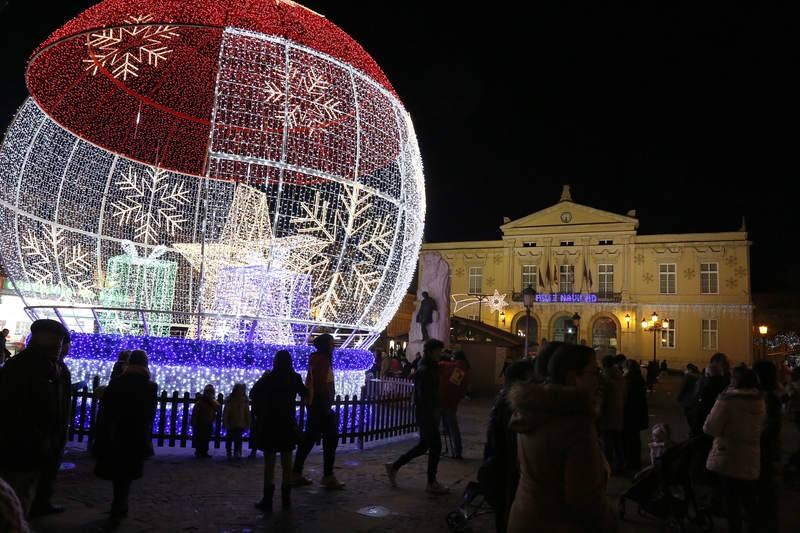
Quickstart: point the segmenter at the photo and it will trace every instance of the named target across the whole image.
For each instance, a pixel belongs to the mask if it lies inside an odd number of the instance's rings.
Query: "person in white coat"
[[[745,508],[749,520],[758,516],[754,507],[756,482],[760,474],[760,444],[762,427],[764,423],[766,412],[763,396],[757,387],[757,377],[753,371],[745,367],[737,367],[733,370],[731,387],[719,395],[703,426],[703,431],[714,438],[712,448],[707,459],[706,468],[719,476],[724,492],[728,514],[729,532],[738,533],[742,530],[742,521],[741,510]]]

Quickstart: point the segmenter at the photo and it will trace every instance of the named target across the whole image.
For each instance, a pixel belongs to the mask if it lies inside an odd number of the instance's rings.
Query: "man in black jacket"
[[[59,358],[59,394],[60,398],[59,409],[57,413],[56,424],[60,429],[54,452],[44,464],[40,475],[30,513],[31,518],[58,513],[65,511],[63,507],[54,505],[50,501],[53,494],[54,485],[66,444],[71,412],[71,395],[72,385],[70,372],[63,359],[69,354],[71,343],[69,332],[66,332],[62,342],[62,347]]]
[[[0,476],[14,488],[26,514],[30,512],[32,503],[42,473],[59,453],[59,448],[62,444],[63,422],[62,368],[59,359],[62,349],[62,343],[67,334],[66,328],[56,320],[36,320],[31,326],[31,336],[27,347],[7,363],[0,374],[0,426]]]
[[[413,459],[429,452],[427,472],[427,485],[426,492],[434,494],[447,494],[449,489],[441,485],[437,480],[437,471],[441,450],[441,443],[439,430],[440,416],[438,390],[439,386],[438,363],[444,344],[436,339],[428,339],[424,345],[424,352],[414,376],[414,398],[417,424],[419,428],[420,439],[418,444],[399,458],[393,463],[389,463],[385,466],[391,485],[396,488],[396,476],[399,469]]]

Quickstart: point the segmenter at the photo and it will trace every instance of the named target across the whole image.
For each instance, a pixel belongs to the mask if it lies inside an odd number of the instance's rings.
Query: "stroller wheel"
[[[618,512],[620,520],[624,520],[625,519],[626,509],[625,499],[621,496],[618,501]]]

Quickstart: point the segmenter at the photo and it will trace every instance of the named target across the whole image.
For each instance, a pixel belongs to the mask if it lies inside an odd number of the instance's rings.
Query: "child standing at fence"
[[[244,383],[237,383],[234,386],[230,395],[225,402],[223,412],[223,425],[226,431],[226,456],[240,458],[242,454],[242,438],[244,431],[250,428],[251,422],[248,398],[246,394],[246,388]]]
[[[207,383],[202,394],[198,397],[192,412],[191,421],[193,436],[193,445],[195,449],[195,456],[199,458],[206,458],[211,457],[208,452],[209,442],[212,432],[212,426],[215,418],[220,409],[220,405],[215,399],[215,389],[213,385]]]
[[[303,384],[300,376],[294,370],[291,355],[287,350],[281,350],[276,354],[272,372],[262,378],[264,384],[253,391],[253,407],[259,417],[256,439],[258,449],[263,450],[265,458],[265,470],[262,500],[255,506],[267,514],[272,512],[272,502],[275,488],[274,477],[276,454],[280,453],[281,459],[282,479],[281,490],[282,506],[284,510],[291,508],[292,453],[299,440],[299,431],[296,420],[295,400],[298,395],[303,398],[308,398],[308,391]]]

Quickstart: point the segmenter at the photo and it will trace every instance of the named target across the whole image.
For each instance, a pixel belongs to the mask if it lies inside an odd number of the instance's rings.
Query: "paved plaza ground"
[[[336,475],[348,484],[346,490],[330,492],[315,486],[294,490],[294,510],[266,518],[252,506],[261,496],[263,459],[227,460],[223,449],[215,450],[213,459],[203,461],[193,458],[191,449],[156,448],[156,456],[147,465],[144,478],[134,483],[129,515],[118,531],[233,532],[269,531],[284,532],[407,532],[421,533],[447,531],[445,519],[448,512],[458,508],[464,486],[475,477],[483,447],[485,426],[491,399],[465,400],[460,410],[465,446],[465,461],[443,458],[440,468],[440,480],[452,488],[450,496],[430,496],[425,493],[425,458],[420,458],[400,471],[398,489],[391,489],[382,464],[394,459],[413,444],[414,438],[408,437],[373,446],[363,451],[350,447],[339,448]],[[57,486],[55,501],[68,507],[66,513],[34,521],[35,531],[61,533],[103,531],[111,496],[110,483],[93,477],[93,462],[85,452],[85,445],[70,444],[66,460],[76,467],[61,473]],[[652,421],[668,421],[677,431],[679,440],[685,433],[685,428],[673,399],[679,378],[669,378],[650,398]],[[800,531],[800,519],[796,510],[800,502],[800,492],[784,491],[782,496],[783,532]],[[632,522],[624,522],[623,531],[662,531],[655,522],[637,518]],[[494,532],[492,515],[488,515],[469,521],[473,532]],[[794,426],[785,424],[784,451],[797,449],[799,439]],[[308,460],[307,473],[317,481],[321,475],[321,454],[315,452]],[[608,497],[614,499],[631,484],[626,478],[612,478]],[[380,506],[388,510],[388,516],[371,518],[358,512],[371,506]],[[724,531],[723,522],[719,521],[716,531]]]

